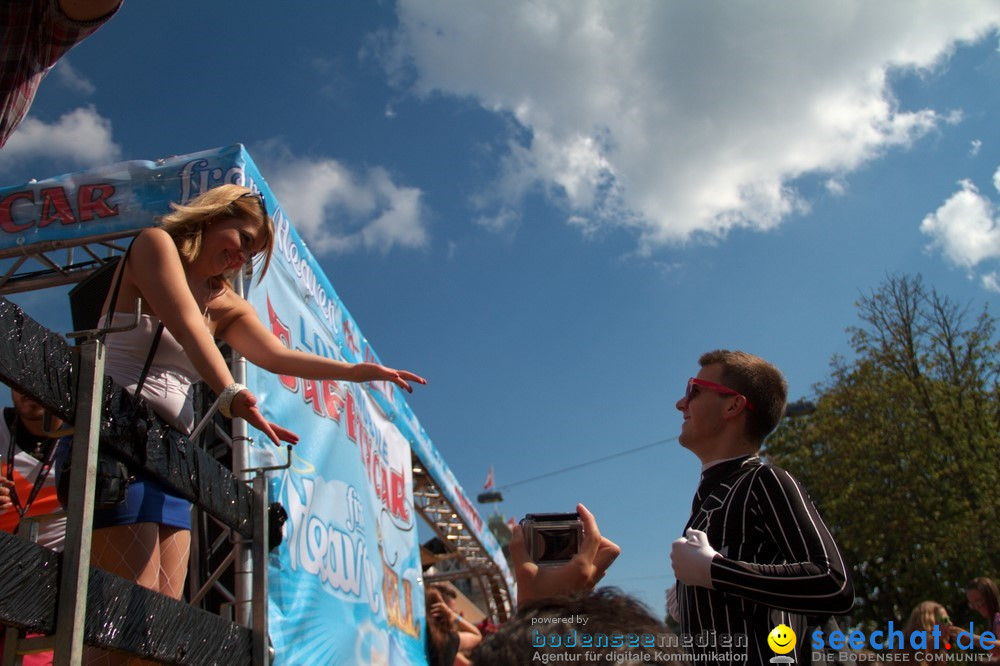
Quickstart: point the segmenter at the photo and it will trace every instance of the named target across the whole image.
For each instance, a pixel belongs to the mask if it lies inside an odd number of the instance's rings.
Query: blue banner
[[[271,479],[273,500],[280,501],[289,513],[283,544],[271,558],[270,627],[278,664],[356,664],[360,663],[423,664],[424,618],[420,560],[412,498],[412,467],[409,442],[371,395],[371,388],[347,382],[306,380],[271,374],[250,366],[248,380],[260,400],[268,419],[297,431],[301,440],[294,450],[292,468]],[[289,347],[345,361],[340,345],[349,345],[350,336],[331,336],[322,315],[305,307],[293,277],[273,264],[263,282],[251,290],[250,299],[274,334]],[[259,433],[255,439],[253,464],[271,465],[284,456]]]

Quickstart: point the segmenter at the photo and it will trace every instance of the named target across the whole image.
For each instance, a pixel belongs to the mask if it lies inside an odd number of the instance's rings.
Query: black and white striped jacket
[[[731,663],[768,664],[776,654],[767,646],[767,636],[778,623],[791,627],[797,636],[796,649],[787,655],[800,665],[810,660],[810,638],[806,635],[807,617],[846,613],[854,604],[854,588],[837,545],[805,490],[789,473],[779,467],[761,462],[755,455],[716,464],[706,469],[694,500],[692,514],[686,526],[706,532],[711,545],[719,554],[710,566],[714,590],[678,583],[677,592],[682,632],[696,637],[695,650],[708,656],[727,653],[710,634],[746,635],[747,659]]]

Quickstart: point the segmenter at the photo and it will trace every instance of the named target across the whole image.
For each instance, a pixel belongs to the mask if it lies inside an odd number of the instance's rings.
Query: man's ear
[[[736,418],[747,411],[746,406],[747,402],[745,397],[741,395],[733,396],[723,412],[723,418],[728,419]]]

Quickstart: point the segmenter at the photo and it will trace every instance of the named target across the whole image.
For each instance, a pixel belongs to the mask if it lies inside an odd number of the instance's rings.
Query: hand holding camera
[[[579,529],[569,520],[544,520],[549,514],[542,514],[543,520],[537,523],[538,514],[533,515],[530,528],[531,548],[540,561],[534,561],[530,553],[524,525],[514,526],[510,550],[518,586],[518,603],[522,604],[531,600],[592,589],[603,577],[620,552],[620,547],[601,535],[594,517],[583,504],[578,504]],[[573,534],[581,535],[583,539],[574,539]]]

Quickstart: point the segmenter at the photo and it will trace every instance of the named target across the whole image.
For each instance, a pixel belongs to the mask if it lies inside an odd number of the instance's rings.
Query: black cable
[[[497,490],[506,490],[514,486],[560,474],[587,466],[605,461],[657,446],[677,440],[675,436],[613,454],[597,459],[581,463],[568,467],[555,470],[539,475],[500,486]]]

